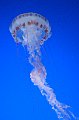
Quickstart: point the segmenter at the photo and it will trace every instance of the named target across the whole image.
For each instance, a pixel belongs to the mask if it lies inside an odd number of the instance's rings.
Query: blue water
[[[49,20],[52,30],[52,34],[51,38],[47,41],[45,43],[42,47],[41,49],[42,53],[42,61],[46,68],[47,72],[47,81],[49,84],[54,90],[56,94],[58,100],[63,103],[70,105],[72,107],[71,110],[76,116],[79,116],[79,0],[0,0],[0,120],[54,120],[58,120],[56,113],[51,109],[51,107],[46,100],[40,93],[39,89],[35,86],[33,84],[30,79],[29,74],[32,69],[32,67],[28,62],[28,54],[26,50],[20,45],[16,45],[9,31],[9,27],[13,19],[14,18],[18,15],[22,13],[31,12],[35,12],[40,14],[44,16]]]

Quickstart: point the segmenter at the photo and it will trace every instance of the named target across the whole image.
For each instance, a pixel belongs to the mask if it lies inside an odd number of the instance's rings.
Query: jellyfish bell
[[[22,45],[26,45],[28,46],[29,44],[32,48],[34,46],[35,48],[35,44],[42,45],[44,42],[45,41],[50,37],[51,32],[51,28],[47,19],[41,15],[40,14],[29,12],[31,13],[27,13],[21,14],[15,18],[14,19],[9,29],[10,29],[10,31],[16,43],[22,43]]]

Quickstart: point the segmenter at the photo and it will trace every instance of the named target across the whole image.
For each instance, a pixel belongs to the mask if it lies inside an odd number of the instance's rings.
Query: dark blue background
[[[52,37],[47,41],[46,41],[41,50],[43,55],[42,57],[42,61],[45,66],[46,66],[47,72],[47,81],[49,84],[54,90],[57,96],[57,99],[63,103],[65,103],[71,106],[72,107],[72,111],[74,112],[76,116],[79,116],[79,0],[0,0],[0,120],[54,120],[58,120],[58,119],[55,112],[51,109],[51,107],[47,102],[45,98],[41,94],[38,88],[34,86],[29,77],[29,74],[32,69],[32,68],[28,62],[28,58],[27,60],[28,55],[25,49],[20,45],[18,47],[14,41],[9,31],[9,27],[13,19],[13,18],[22,13],[29,12],[34,12],[39,13],[43,15],[49,20],[52,30]]]

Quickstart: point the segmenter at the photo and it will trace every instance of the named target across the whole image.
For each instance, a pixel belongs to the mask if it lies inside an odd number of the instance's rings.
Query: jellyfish
[[[48,102],[51,106],[53,110],[57,113],[58,118],[64,120],[69,120],[73,118],[76,119],[76,118],[72,112],[67,109],[70,107],[70,106],[63,104],[57,100],[56,96],[53,89],[50,87],[46,81],[46,78],[47,74],[46,69],[41,60],[41,51],[40,49],[41,47],[48,38],[50,38],[51,34],[51,28],[49,24],[49,22],[46,18],[41,15],[36,13],[30,12],[31,13],[27,13],[21,14],[15,18],[14,19],[11,24],[9,28],[10,31],[13,38],[16,43],[21,43],[23,47],[27,48],[27,50],[29,54],[29,59],[28,57],[29,62],[33,67],[33,69],[30,74],[30,78],[34,85],[37,86],[43,96],[45,96]]]

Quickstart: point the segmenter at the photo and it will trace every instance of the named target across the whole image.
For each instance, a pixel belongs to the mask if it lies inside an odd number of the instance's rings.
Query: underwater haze
[[[32,12],[40,14],[47,18],[50,24],[52,34],[50,38],[46,41],[44,43],[41,47],[42,58],[42,62],[45,67],[47,72],[47,76],[46,81],[49,85],[50,87],[54,89],[54,92],[56,95],[57,100],[61,102],[70,106],[71,106],[70,111],[72,111],[73,112],[75,116],[79,117],[79,0],[0,0],[0,33],[0,120],[54,120],[58,120],[57,114],[55,112],[47,102],[45,97],[41,95],[40,91],[37,86],[34,86],[30,78],[30,71],[34,68],[29,64],[28,59],[28,54],[27,49],[23,48],[24,47],[20,44],[16,44],[10,33],[9,28],[12,22],[12,21],[17,15],[25,13]]]

